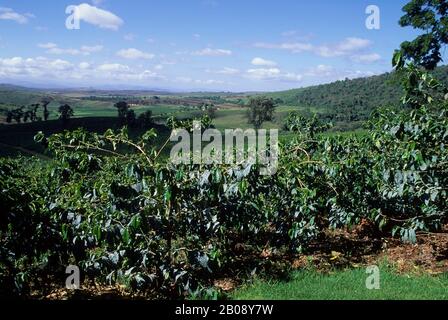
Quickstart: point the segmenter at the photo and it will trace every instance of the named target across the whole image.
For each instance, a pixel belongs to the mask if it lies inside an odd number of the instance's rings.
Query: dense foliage
[[[333,83],[269,94],[267,96],[282,100],[283,104],[308,108],[321,115],[321,118],[333,122],[339,121],[350,122],[363,120],[367,120],[372,112],[377,108],[383,106],[390,106],[399,107],[402,94],[402,89],[400,83],[401,75],[394,72],[381,75],[350,80],[337,81]],[[448,85],[448,67],[442,66],[432,72],[433,76],[444,84]]]
[[[406,41],[402,43],[400,49],[404,57],[430,70],[434,69],[439,63],[443,61],[441,52],[444,45],[448,44],[448,3],[444,0],[411,0],[402,10],[406,13],[400,20],[400,25],[404,27],[411,26],[416,29],[424,30],[424,33],[418,36],[412,41]]]
[[[154,148],[155,130],[149,130],[137,139],[130,139],[126,127],[118,131],[108,130],[101,135],[79,129],[48,136],[40,133],[34,138],[53,154],[53,161],[44,163],[31,159],[0,159],[0,295],[27,295],[36,290],[42,295],[54,285],[60,288],[64,285],[65,268],[69,265],[79,266],[86,281],[93,281],[98,284],[124,284],[131,290],[141,291],[159,297],[204,297],[215,280],[223,276],[261,273],[273,266],[268,252],[299,254],[307,251],[310,244],[329,228],[351,227],[366,219],[386,235],[399,236],[405,242],[415,242],[420,232],[437,232],[448,220],[448,89],[433,76],[411,62],[405,52],[397,51],[392,61],[404,89],[400,108],[377,109],[369,120],[369,134],[361,136],[320,136],[329,127],[317,118],[307,119],[296,113],[286,118],[285,127],[295,137],[281,146],[277,174],[269,176],[261,175],[258,164],[220,165],[175,165],[160,158],[162,151]],[[194,119],[180,120],[170,117],[168,127],[192,129]],[[343,90],[347,82],[338,82],[327,95],[337,98],[349,92]],[[271,99],[258,98],[252,101],[255,108],[266,103],[269,118],[275,104]],[[125,123],[129,120],[128,104],[117,104],[119,118]],[[325,95],[316,88],[299,92],[308,92],[314,100],[325,101]],[[212,127],[211,118],[206,115],[200,118],[202,129]],[[414,2],[441,5],[441,0]],[[376,87],[369,85],[371,97],[377,96]],[[253,123],[258,128],[263,120]]]
[[[0,160],[2,214],[0,222],[0,283],[4,293],[25,294],[48,281],[63,283],[56,275],[63,278],[65,267],[70,264],[78,265],[87,279],[93,279],[99,283],[123,283],[134,289],[165,296],[182,296],[186,294],[199,294],[218,277],[236,272],[262,272],[271,263],[260,255],[265,250],[296,253],[308,250],[307,246],[329,227],[351,226],[363,219],[369,219],[385,232],[400,236],[406,241],[415,241],[418,232],[437,231],[447,220],[448,150],[448,106],[445,98],[446,90],[429,75],[410,65],[407,69],[405,104],[404,113],[380,109],[370,120],[370,135],[350,138],[332,137],[319,139],[318,132],[325,129],[319,122],[290,116],[289,128],[298,134],[296,138],[282,146],[278,174],[271,176],[260,176],[258,166],[174,166],[169,162],[159,161],[160,152],[151,147],[155,132],[150,130],[137,141],[130,140],[125,129],[118,132],[108,131],[101,135],[78,130],[46,137],[42,133],[35,138],[54,153],[54,161],[47,165],[22,160]],[[401,64],[399,55],[395,63]]]

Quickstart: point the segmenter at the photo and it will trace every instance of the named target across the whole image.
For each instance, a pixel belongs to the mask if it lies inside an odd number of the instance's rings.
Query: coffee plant
[[[48,284],[63,285],[65,267],[72,264],[79,266],[86,281],[102,284],[124,284],[131,290],[145,292],[157,297],[216,296],[216,292],[210,290],[215,280],[226,275],[260,272],[269,268],[270,261],[260,254],[264,251],[294,254],[300,254],[328,228],[352,227],[365,218],[375,224],[380,232],[401,237],[404,241],[415,242],[419,232],[436,232],[447,221],[448,125],[446,91],[437,81],[416,66],[405,65],[398,53],[394,63],[403,75],[405,92],[402,112],[379,108],[369,120],[369,135],[347,137],[319,135],[329,127],[315,119],[307,120],[295,114],[287,118],[286,128],[296,133],[296,137],[281,145],[277,174],[270,176],[260,175],[258,165],[174,165],[160,157],[162,151],[154,148],[155,129],[148,131],[138,139],[131,139],[125,129],[97,134],[78,129],[46,137],[41,133],[34,138],[45,146],[53,156],[53,161],[45,163],[23,158],[0,160],[0,199],[1,207],[0,230],[0,294],[29,295],[34,289],[44,293],[52,288]],[[173,118],[168,124],[175,129],[184,124],[191,127],[191,121],[181,122]],[[202,127],[211,127],[209,118],[202,118]]]

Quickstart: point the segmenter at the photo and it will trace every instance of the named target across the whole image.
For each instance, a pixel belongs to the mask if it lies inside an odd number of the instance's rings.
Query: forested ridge
[[[279,92],[273,93],[266,95],[275,99],[280,103],[293,106],[308,107],[321,113],[336,117],[344,116],[346,120],[356,121],[357,120],[365,120],[375,108],[389,106],[398,106],[403,93],[399,75],[393,72],[370,77],[352,79],[348,79],[331,83]],[[433,76],[444,84],[448,84],[448,66],[442,66],[432,71]]]

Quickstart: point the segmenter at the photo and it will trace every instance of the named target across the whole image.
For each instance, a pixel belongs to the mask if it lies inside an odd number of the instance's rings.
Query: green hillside
[[[317,112],[335,121],[352,121],[365,120],[376,107],[383,106],[397,105],[402,95],[402,90],[397,75],[392,73],[388,73],[380,75],[364,78],[360,78],[351,80],[337,81],[333,83],[267,94],[267,96],[277,99],[280,104],[292,106],[298,106],[302,108],[309,108],[310,111]],[[448,66],[443,66],[438,68],[434,71],[434,75],[444,83],[448,85]]]

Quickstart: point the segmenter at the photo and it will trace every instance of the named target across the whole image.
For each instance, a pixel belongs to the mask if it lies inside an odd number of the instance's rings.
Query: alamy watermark
[[[368,290],[379,290],[380,288],[380,270],[378,266],[374,265],[366,267],[366,274],[370,275],[366,278],[365,285]]]
[[[80,270],[78,266],[73,265],[69,265],[66,269],[66,274],[70,274],[69,275],[66,279],[66,289],[71,290],[79,290],[80,288]]]
[[[80,28],[80,12],[78,6],[74,5],[71,5],[67,7],[65,12],[69,15],[66,20],[65,24],[67,29],[70,30],[79,30]]]
[[[256,130],[252,129],[226,129],[224,134],[220,131],[216,129],[212,129],[202,130],[200,121],[193,121],[193,128],[192,133],[184,129],[174,129],[170,138],[171,142],[178,142],[171,150],[170,159],[173,164],[222,164],[247,165],[260,164],[260,175],[273,175],[277,172],[279,148],[278,143],[278,129],[267,130],[263,129]],[[203,148],[203,142],[208,144]]]
[[[381,28],[380,13],[380,9],[378,6],[374,5],[369,5],[368,7],[367,5],[365,12],[368,16],[365,22],[365,25],[367,29],[372,30],[378,30]]]

